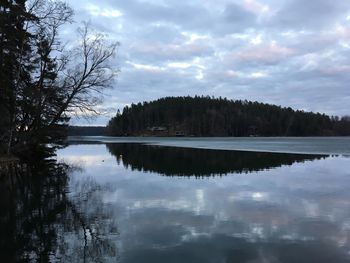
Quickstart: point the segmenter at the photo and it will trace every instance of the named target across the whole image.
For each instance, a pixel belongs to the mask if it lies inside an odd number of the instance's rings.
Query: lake
[[[31,180],[17,176],[14,183],[22,189],[8,192],[16,196],[16,202],[9,204],[3,200],[13,200],[10,194],[4,194],[4,187],[12,184],[2,176],[2,210],[7,209],[12,212],[2,218],[0,230],[1,236],[2,254],[10,254],[6,259],[20,258],[30,262],[153,262],[201,262],[350,262],[350,138],[143,138],[75,137],[70,139],[70,145],[58,151],[57,158],[64,166],[56,165],[45,170],[38,168],[38,173],[51,174],[43,180],[36,179],[35,173],[30,174]]]

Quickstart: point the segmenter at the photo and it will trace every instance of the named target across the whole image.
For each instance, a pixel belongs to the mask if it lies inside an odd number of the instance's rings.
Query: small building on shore
[[[185,132],[183,131],[175,131],[175,136],[178,137],[184,137],[185,136]]]
[[[143,135],[146,136],[169,136],[169,133],[167,128],[163,126],[154,126],[152,127],[148,127],[144,133]]]

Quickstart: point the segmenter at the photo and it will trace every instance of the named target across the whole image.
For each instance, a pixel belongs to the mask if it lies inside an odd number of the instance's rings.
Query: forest
[[[343,117],[331,116],[319,113],[307,112],[300,110],[294,110],[290,107],[286,108],[279,106],[244,100],[230,100],[226,98],[214,98],[207,96],[196,96],[194,97],[187,96],[183,97],[166,97],[150,102],[144,102],[125,107],[122,112],[118,111],[116,115],[108,123],[106,131],[108,135],[119,136],[346,136],[350,135],[350,117],[346,116]]]

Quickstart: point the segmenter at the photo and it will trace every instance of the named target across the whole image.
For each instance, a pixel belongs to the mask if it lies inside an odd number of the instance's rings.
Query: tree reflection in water
[[[326,158],[328,155],[314,155],[298,154],[274,153],[238,151],[212,150],[188,148],[169,147],[148,145],[133,143],[115,143],[113,144],[106,144],[110,153],[116,157],[118,163],[122,162],[126,168],[130,166],[132,170],[149,171],[169,176],[194,176],[199,177],[217,175],[224,175],[230,173],[246,173],[288,165],[292,165],[294,163]]]
[[[122,262],[281,262],[348,262],[349,241],[348,234],[349,203],[343,201],[349,199],[347,188],[350,180],[342,159],[331,158],[318,162],[283,169],[283,176],[277,176],[281,171],[272,171],[245,176],[214,178],[198,181],[196,177],[234,173],[247,173],[327,157],[317,155],[273,154],[159,147],[136,144],[114,144],[107,147],[120,164],[116,165],[114,158],[104,151],[104,146],[80,149],[71,148],[67,160],[74,162],[88,159],[87,168],[80,176],[78,169],[63,163],[36,160],[16,170],[0,172],[0,262],[114,262],[118,260]],[[118,169],[122,165],[141,171],[150,171],[169,176],[195,176],[185,180],[178,178],[160,176]],[[322,172],[321,168],[326,163],[330,166],[331,176]],[[119,235],[116,228],[116,219],[121,230]],[[103,149],[101,154],[95,149]]]
[[[27,165],[17,166],[10,169],[2,169],[0,176],[0,207],[1,211],[0,218],[0,262],[105,262],[106,258],[117,258],[117,250],[113,239],[117,233],[115,223],[107,213],[107,207],[102,204],[100,188],[92,179],[80,181],[80,183],[74,185],[73,189],[68,189],[69,175],[75,169],[63,163],[59,163],[53,160],[35,160]]]

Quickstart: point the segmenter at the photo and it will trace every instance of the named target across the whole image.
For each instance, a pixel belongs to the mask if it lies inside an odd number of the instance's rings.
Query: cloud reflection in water
[[[110,214],[117,223],[119,231],[118,242],[121,262],[349,262],[350,240],[350,192],[347,188],[350,184],[350,166],[348,158],[305,155],[290,155],[203,150],[163,148],[131,144],[133,145],[107,145],[108,150],[115,156],[110,156],[103,145],[82,145],[69,147],[61,152],[60,156],[66,159],[78,160],[81,155],[74,147],[83,147],[92,155],[104,155],[103,163],[90,163],[87,169],[73,176],[74,181],[84,181],[88,177],[92,177],[104,190],[99,192],[103,201],[109,206]],[[216,174],[225,176],[205,177]]]

